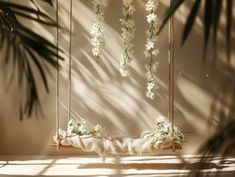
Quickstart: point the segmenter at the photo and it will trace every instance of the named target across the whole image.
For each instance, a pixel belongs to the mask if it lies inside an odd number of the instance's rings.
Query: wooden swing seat
[[[171,146],[172,147],[163,148],[163,150],[172,150],[174,152],[176,150],[181,150],[182,148],[180,145],[176,144],[175,147]],[[71,146],[68,146],[60,145],[59,149],[62,149],[60,148],[65,149],[80,149],[82,148],[78,148],[70,145]],[[57,148],[59,146],[55,143],[52,143],[48,145],[51,147]]]

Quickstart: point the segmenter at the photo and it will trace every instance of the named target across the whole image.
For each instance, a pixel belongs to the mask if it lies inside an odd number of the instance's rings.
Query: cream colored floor
[[[108,158],[104,164],[101,159],[96,156],[88,156],[83,155],[74,157],[66,156],[4,156],[0,156],[0,176],[9,177],[20,177],[24,176],[33,177],[43,176],[48,177],[62,176],[71,177],[75,176],[88,177],[122,177],[120,176],[129,177],[162,177],[169,176],[171,177],[186,176],[190,173],[190,169],[203,169],[203,173],[207,173],[207,176],[213,176],[216,172],[220,171],[221,176],[228,176],[235,177],[235,158],[228,157],[219,165],[220,157],[213,157],[209,163],[203,164],[197,164],[199,157],[193,156],[181,156],[181,157],[172,155],[148,156],[132,156],[122,157],[118,160],[113,158]]]

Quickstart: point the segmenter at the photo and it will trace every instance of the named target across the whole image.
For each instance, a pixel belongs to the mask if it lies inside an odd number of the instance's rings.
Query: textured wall
[[[82,117],[88,119],[93,123],[99,123],[107,127],[108,131],[114,136],[138,136],[144,130],[153,128],[153,122],[160,114],[167,115],[168,73],[167,53],[168,49],[167,27],[161,33],[159,41],[160,54],[159,58],[160,67],[157,73],[160,87],[157,96],[153,102],[145,97],[145,90],[146,84],[144,66],[146,60],[143,54],[146,36],[145,31],[147,27],[145,15],[144,1],[135,0],[136,12],[135,17],[136,21],[135,58],[131,65],[131,76],[127,78],[122,78],[119,73],[119,60],[121,55],[120,18],[122,14],[120,1],[111,0],[105,14],[105,31],[106,45],[104,55],[98,65],[91,54],[89,41],[90,37],[89,30],[94,21],[91,0],[74,1],[73,39],[72,102],[73,117],[78,119]],[[195,26],[185,46],[180,46],[182,26],[185,20],[185,16],[190,10],[191,6],[189,2],[176,13],[175,24],[175,117],[177,126],[184,132],[191,132],[185,134],[186,140],[183,150],[178,153],[187,154],[193,154],[207,136],[211,134],[220,114],[226,115],[234,102],[234,67],[227,65],[224,52],[225,40],[222,35],[225,29],[221,27],[219,38],[219,56],[217,68],[212,67],[212,56],[209,48],[207,63],[203,64],[201,59],[203,46],[202,37],[202,19],[198,18]],[[9,70],[1,64],[0,77],[0,154],[62,154],[81,153],[77,151],[63,151],[58,153],[48,145],[55,131],[55,78],[50,79],[50,94],[46,94],[39,81],[41,100],[45,117],[32,117],[21,122],[18,118],[18,103],[22,94],[14,85],[10,91],[6,92],[7,81]],[[63,63],[60,80],[60,106],[62,127],[66,126],[67,84],[67,72],[68,60]],[[68,1],[60,0],[60,22],[64,27],[68,28],[68,11],[69,5]],[[55,31],[50,31],[33,23],[32,26],[50,39],[54,40]],[[68,52],[68,31],[64,30],[60,34],[60,45]],[[167,3],[163,0],[158,13],[162,16]],[[52,9],[45,7],[48,12],[52,13]],[[231,56],[234,57],[234,51]],[[207,121],[213,119],[213,122]]]

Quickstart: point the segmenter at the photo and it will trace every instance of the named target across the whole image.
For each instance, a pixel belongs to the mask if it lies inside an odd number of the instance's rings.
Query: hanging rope
[[[168,27],[168,34],[169,44],[168,57],[169,75],[169,104],[168,116],[172,124],[171,131],[172,129],[172,138],[174,135],[174,17],[172,16],[171,15]],[[170,6],[173,0],[169,0]],[[174,146],[173,149],[174,151]]]
[[[59,12],[58,3],[59,3],[58,1],[60,0],[56,0],[56,6],[55,4],[56,12],[56,22],[57,26],[56,31],[56,36],[55,40],[56,46],[56,65],[57,63],[56,70],[56,128],[57,144],[57,150],[59,150],[60,146],[59,129],[60,122],[59,111],[60,113],[59,106],[60,99],[59,88],[59,20],[58,16]]]
[[[68,73],[69,77],[68,86],[68,122],[71,118],[71,84],[72,68],[72,54],[71,56],[72,52],[72,13],[73,15],[72,10],[72,0],[70,0],[69,18],[69,69]]]

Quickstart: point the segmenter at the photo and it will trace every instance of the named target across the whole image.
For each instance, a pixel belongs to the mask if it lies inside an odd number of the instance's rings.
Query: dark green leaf
[[[180,6],[184,1],[185,0],[172,0],[172,2],[170,6],[166,11],[164,15],[162,24],[160,26],[158,33],[159,34],[163,28],[170,18],[170,17],[174,15],[175,12]]]
[[[182,43],[183,45],[188,36],[191,30],[193,25],[196,18],[197,13],[200,6],[201,0],[196,0],[192,8],[190,15],[189,15],[186,23],[184,29],[182,40]]]
[[[213,0],[206,0],[205,2],[204,17],[204,56],[207,49],[208,42],[210,35],[210,28],[212,23],[213,7]]]
[[[7,66],[11,64],[15,70],[11,71],[10,84],[14,77],[16,71],[17,71],[18,81],[20,87],[22,83],[26,84],[25,90],[26,96],[22,101],[19,107],[20,111],[20,120],[22,120],[24,115],[30,116],[34,109],[36,114],[38,109],[40,109],[40,102],[36,82],[33,76],[37,73],[39,73],[46,91],[49,91],[49,88],[46,75],[49,70],[46,65],[50,64],[54,67],[57,67],[56,57],[58,56],[56,52],[57,48],[53,43],[42,36],[31,30],[22,25],[20,21],[19,22],[15,15],[20,15],[26,18],[33,20],[42,24],[50,25],[52,21],[49,16],[45,15],[41,12],[37,12],[34,8],[26,7],[19,5],[0,1],[0,33],[1,49],[7,49],[3,52],[7,55],[3,59]],[[38,72],[34,73],[35,67]],[[63,59],[60,55],[58,59]],[[40,17],[39,19],[38,14]]]
[[[217,41],[218,27],[220,20],[221,11],[222,7],[222,0],[216,0],[214,6],[215,6],[214,8],[213,15],[214,13],[213,18],[213,47],[214,53],[213,51],[214,55],[214,63],[216,63],[217,59]]]
[[[226,30],[226,34],[227,50],[227,60],[230,61],[231,55],[230,57],[231,51],[231,35],[232,29],[231,31],[232,25],[232,20],[233,12],[232,14],[233,5],[233,1],[231,0],[226,0],[226,21],[227,25]]]

